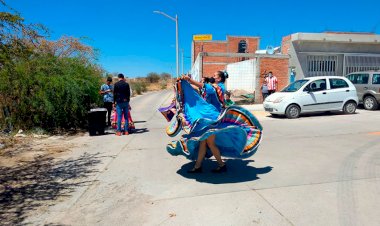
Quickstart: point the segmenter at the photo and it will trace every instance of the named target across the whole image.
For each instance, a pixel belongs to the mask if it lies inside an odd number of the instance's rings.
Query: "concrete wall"
[[[299,41],[294,41],[292,42],[288,42],[289,47],[288,53],[290,56],[290,60],[289,65],[291,68],[295,68],[296,74],[296,79],[300,79],[306,77],[307,73],[307,55],[334,55],[338,56],[337,73],[338,76],[343,76],[344,68],[344,54],[380,54],[380,43],[376,44],[350,43],[321,42]]]
[[[334,32],[328,32],[324,33],[297,33],[286,36],[282,39],[282,47],[281,49],[283,54],[288,54],[290,58],[289,63],[289,68],[294,68],[296,73],[296,79],[300,79],[305,77],[307,73],[307,55],[336,55],[338,58],[337,75],[343,75],[344,71],[344,63],[343,63],[345,54],[363,54],[367,55],[374,54],[380,54],[380,35],[368,33],[356,33]]]
[[[303,67],[300,62],[300,57],[297,53],[294,47],[293,42],[290,41],[290,38],[288,41],[283,43],[283,45],[281,49],[288,54],[289,58],[289,63],[288,61],[289,67],[295,70],[296,75],[295,79],[297,80],[298,79],[304,78],[304,74]]]
[[[318,52],[341,53],[354,53],[379,54],[380,52],[380,43],[375,44],[375,43],[371,44],[355,43],[346,43],[324,42],[318,42],[300,41],[296,41],[292,43],[294,47],[297,52]]]

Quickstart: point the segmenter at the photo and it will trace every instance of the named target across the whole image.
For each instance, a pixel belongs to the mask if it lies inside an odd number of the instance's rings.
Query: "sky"
[[[280,46],[282,37],[297,32],[313,32],[336,31],[359,32],[373,32],[380,33],[380,15],[375,9],[380,9],[380,0],[364,0],[354,3],[350,1],[330,0],[309,1],[305,0],[271,1],[242,0],[238,1],[217,0],[73,0],[6,0],[7,4],[20,13],[27,23],[40,23],[46,26],[50,31],[50,39],[54,40],[63,35],[79,37],[86,37],[85,42],[99,51],[98,62],[108,73],[123,73],[130,77],[146,76],[150,72],[160,73],[165,72],[176,75],[175,22],[159,14],[152,13],[156,10],[164,12],[173,17],[178,14],[179,34],[179,44],[184,53],[184,72],[189,71],[191,66],[191,42],[194,34],[212,34],[214,40],[226,40],[226,35],[245,36],[261,36],[260,49],[265,49],[267,45]]]

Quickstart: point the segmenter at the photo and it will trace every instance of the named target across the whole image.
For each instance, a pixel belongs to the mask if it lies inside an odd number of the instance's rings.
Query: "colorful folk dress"
[[[128,113],[128,132],[131,133],[135,130],[135,126],[133,120],[131,116],[131,110],[129,110]],[[115,107],[112,111],[111,115],[112,123],[112,128],[117,129],[117,112]],[[124,116],[122,117],[121,128],[124,128],[125,121]]]
[[[173,137],[182,132],[180,139],[172,142],[167,145],[167,151],[173,155],[183,155],[189,159],[195,160],[198,156],[199,144],[210,136],[215,134],[215,143],[220,151],[222,156],[234,158],[246,158],[252,156],[257,150],[262,138],[262,132],[263,128],[255,116],[245,109],[235,105],[226,108],[215,106],[207,101],[196,91],[192,87],[186,80],[178,79],[176,82],[176,99],[174,104],[176,113],[172,118],[166,132],[169,136]],[[206,157],[212,157],[211,151],[208,148]],[[224,103],[224,99],[219,101],[217,100],[220,104]],[[214,95],[214,97],[219,99],[219,95]]]

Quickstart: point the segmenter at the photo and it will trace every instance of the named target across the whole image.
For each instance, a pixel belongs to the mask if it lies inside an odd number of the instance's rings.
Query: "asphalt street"
[[[86,178],[87,184],[77,188],[68,196],[56,201],[38,214],[29,217],[28,221],[33,224],[94,225],[379,225],[380,219],[380,111],[374,112],[359,110],[353,115],[338,113],[308,115],[298,119],[274,118],[267,116],[264,112],[254,111],[264,127],[264,138],[258,152],[249,159],[239,160],[227,159],[228,173],[214,175],[210,171],[217,163],[213,160],[204,161],[204,174],[194,175],[185,172],[194,165],[182,156],[173,157],[166,152],[165,146],[171,139],[165,133],[166,121],[157,110],[161,106],[169,104],[173,93],[169,91],[159,91],[136,97],[131,101],[133,118],[136,123],[137,133],[126,136],[117,137],[113,134],[92,137],[86,136],[76,138],[70,142],[80,144],[68,154],[71,158],[86,153],[99,155],[100,163],[94,165],[96,173]]]

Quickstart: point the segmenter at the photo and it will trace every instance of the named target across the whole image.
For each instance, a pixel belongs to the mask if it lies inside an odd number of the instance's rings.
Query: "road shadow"
[[[149,129],[147,128],[135,128],[130,131],[130,134],[139,134],[149,132]],[[93,136],[97,136],[110,135],[114,135],[116,134],[116,130],[114,129],[107,129],[104,134],[96,135]]]
[[[137,128],[133,130],[132,133],[133,134],[139,134],[148,132],[150,131],[146,128]]]
[[[145,123],[147,121],[133,121],[135,125],[136,124],[141,123]]]
[[[216,161],[209,160],[205,160],[202,167],[203,169],[203,173],[193,174],[186,172],[194,166],[194,162],[190,162],[182,166],[177,172],[180,175],[186,178],[190,179],[194,179],[199,182],[215,184],[242,183],[241,182],[253,181],[259,179],[258,174],[264,174],[268,173],[274,168],[270,166],[259,168],[247,165],[250,163],[255,161],[253,160],[229,159],[226,163],[228,168],[227,172],[218,174],[212,173],[211,170],[217,166]]]
[[[361,113],[357,112],[353,113],[355,114],[345,114],[344,112],[340,111],[325,111],[325,112],[307,113],[302,113],[298,119],[306,118],[321,117],[341,116],[347,116],[359,114]],[[289,119],[284,115],[267,115],[266,117],[271,118],[278,119],[295,120],[293,119]]]
[[[69,196],[78,187],[86,186],[93,182],[87,178],[98,171],[93,168],[100,163],[102,158],[107,156],[99,156],[99,154],[90,154],[86,153],[78,158],[55,161],[52,157],[42,156],[34,158],[34,160],[21,162],[16,167],[8,167],[0,166],[0,225],[27,225],[23,222],[33,211],[42,206],[51,205],[56,200],[60,198]]]

